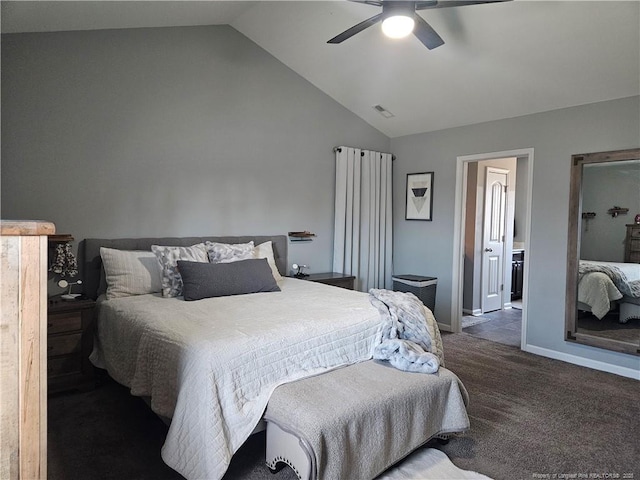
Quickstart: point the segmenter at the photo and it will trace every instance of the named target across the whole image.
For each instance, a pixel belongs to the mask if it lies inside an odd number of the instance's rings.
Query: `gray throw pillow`
[[[263,292],[274,292],[280,290],[273,276],[267,259],[251,259],[227,263],[204,263],[178,260],[177,264],[183,283],[182,292],[185,300],[189,301],[207,298]]]

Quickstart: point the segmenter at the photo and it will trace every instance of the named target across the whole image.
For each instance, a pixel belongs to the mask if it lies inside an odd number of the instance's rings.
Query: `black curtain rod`
[[[342,152],[341,147],[334,147],[333,150],[334,153],[338,152]],[[394,161],[396,160],[396,156],[393,154],[392,155],[392,161]],[[361,156],[364,156],[364,152],[361,152]]]

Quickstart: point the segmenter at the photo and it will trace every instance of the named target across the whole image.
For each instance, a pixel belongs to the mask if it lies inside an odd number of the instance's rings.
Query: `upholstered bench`
[[[436,374],[411,373],[400,371],[386,364],[372,360],[332,370],[326,373],[279,386],[272,394],[265,413],[267,424],[266,462],[272,472],[288,464],[302,480],[356,479],[372,479],[432,438],[467,430],[469,425],[466,407],[468,400],[467,392],[457,376],[442,366]]]

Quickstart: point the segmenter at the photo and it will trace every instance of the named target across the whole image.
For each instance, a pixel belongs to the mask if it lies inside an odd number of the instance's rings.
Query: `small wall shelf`
[[[629,210],[628,208],[618,207],[619,206],[614,206],[614,207],[608,210],[607,213],[611,215],[613,219],[614,218],[621,214],[627,214]]]
[[[312,241],[313,239],[316,235],[308,231],[299,231],[295,232],[288,232],[288,236],[290,241],[293,242],[301,242]]]

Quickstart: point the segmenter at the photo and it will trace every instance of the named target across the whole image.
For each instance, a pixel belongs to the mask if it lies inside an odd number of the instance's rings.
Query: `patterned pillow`
[[[100,252],[105,272],[107,285],[106,294],[107,299],[160,292],[162,287],[161,278],[161,269],[156,257],[151,251],[126,251],[101,247]]]
[[[255,247],[254,252],[255,258],[261,259],[262,258],[266,258],[271,269],[274,278],[277,282],[283,279],[278,270],[275,260],[273,250],[272,241],[267,241]]]
[[[183,260],[208,263],[207,252],[203,243],[187,247],[152,245],[151,249],[158,259],[162,268],[162,295],[165,297],[176,297],[182,295],[182,279],[177,267],[177,260]]]
[[[254,242],[252,241],[248,243],[240,244],[232,244],[218,243],[208,241],[204,243],[210,263],[227,263],[255,258],[254,253]]]

